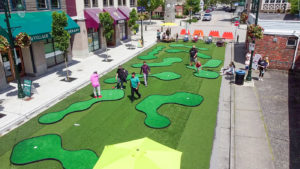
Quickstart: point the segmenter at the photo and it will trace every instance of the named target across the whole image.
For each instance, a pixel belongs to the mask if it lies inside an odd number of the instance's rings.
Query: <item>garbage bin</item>
[[[241,70],[237,70],[235,73],[236,73],[235,80],[235,84],[239,85],[243,85],[244,83],[245,71]]]

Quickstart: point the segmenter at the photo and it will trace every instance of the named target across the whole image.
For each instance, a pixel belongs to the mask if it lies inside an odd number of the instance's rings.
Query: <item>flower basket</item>
[[[10,45],[8,41],[5,37],[0,35],[0,52],[5,52],[9,49]]]
[[[256,39],[262,39],[263,37],[263,33],[264,29],[261,26],[257,25],[255,26],[254,24],[250,24],[252,25],[248,26],[247,31],[247,36],[250,42],[251,41],[252,41]]]
[[[30,47],[31,43],[31,39],[29,35],[26,33],[22,33],[22,32],[18,34],[15,39],[15,45],[16,45],[22,48],[26,48]]]
[[[245,24],[248,19],[248,17],[247,13],[242,13],[241,16],[241,23],[244,24]]]

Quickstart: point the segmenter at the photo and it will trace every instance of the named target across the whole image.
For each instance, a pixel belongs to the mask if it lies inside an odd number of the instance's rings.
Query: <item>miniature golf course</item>
[[[179,79],[181,76],[179,74],[172,72],[160,72],[162,73],[151,74],[147,75],[150,77],[154,77],[158,79],[167,81],[172,80]],[[115,77],[111,77],[113,78],[108,78],[104,80],[104,82],[110,84],[117,83],[117,81]],[[137,74],[134,76],[141,78],[143,78],[143,75],[139,74]],[[126,79],[127,81],[131,78],[131,74],[129,74]]]
[[[156,46],[156,48],[154,49],[146,55],[140,56],[137,57],[142,60],[148,60],[155,59],[158,57],[154,55],[159,54],[159,52],[163,50],[164,47],[165,49],[165,46]]]
[[[171,122],[170,121],[167,117],[160,115],[157,111],[158,108],[164,104],[178,104],[186,106],[196,106],[200,104],[203,100],[203,97],[199,95],[183,92],[178,92],[176,93],[168,96],[160,95],[153,95],[149,96],[139,103],[136,107],[136,109],[145,113],[147,117],[146,116],[145,123],[146,125],[153,128],[163,128],[169,126]]]
[[[79,169],[92,168],[102,156],[106,146],[127,142],[147,137],[156,142],[182,153],[180,163],[180,169],[208,169],[209,167],[215,129],[221,80],[217,73],[223,65],[225,47],[217,47],[212,44],[206,44],[201,41],[194,43],[190,42],[186,43],[180,42],[170,43],[158,43],[122,65],[130,74],[134,72],[139,73],[143,60],[137,57],[152,54],[157,57],[146,62],[152,67],[147,88],[142,82],[139,88],[142,98],[131,101],[129,83],[125,83],[125,90],[111,89],[115,84],[116,68],[100,78],[102,98],[93,99],[93,89],[91,85],[83,86],[74,93],[61,100],[54,105],[49,107],[43,112],[7,134],[0,137],[0,169]],[[164,52],[171,49],[180,49],[187,50],[189,47],[170,47],[169,44],[184,44],[188,46],[197,45],[195,46],[209,49],[200,51],[212,59],[198,58],[204,67],[199,73],[187,67],[189,63],[189,56],[187,52],[172,53]],[[143,77],[139,78],[143,83]]]
[[[94,151],[88,150],[80,150],[74,151],[66,150],[62,148],[62,141],[60,135],[51,134],[36,137],[24,140],[18,143],[13,149],[11,157],[11,162],[15,164],[26,164],[43,160],[56,160],[60,162],[65,169],[82,169],[93,168],[97,161],[98,157]]]

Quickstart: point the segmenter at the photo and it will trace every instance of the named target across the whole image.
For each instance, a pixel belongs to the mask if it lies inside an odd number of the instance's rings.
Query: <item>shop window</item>
[[[109,2],[107,0],[103,0],[103,5],[104,7],[108,6],[107,3]]]
[[[126,0],[123,0],[123,6],[126,6]]]
[[[10,0],[11,5],[11,9],[14,10],[18,9],[17,8],[17,6],[20,2],[21,3],[25,10],[25,0]],[[0,6],[0,10],[3,10],[4,9],[4,5],[2,9]],[[2,6],[2,3],[1,4]]]
[[[84,6],[88,8],[89,6],[90,8],[90,0],[84,0]]]
[[[98,7],[98,0],[92,0],[93,4],[93,7]]]
[[[122,0],[118,0],[118,5],[121,6],[122,6]]]
[[[48,9],[48,1],[46,0],[37,0],[37,8],[42,10],[43,9]]]
[[[124,20],[121,20],[119,21],[119,24],[118,24],[120,28],[120,39],[122,40],[126,40],[127,39],[127,35],[126,22],[125,24]],[[120,22],[121,21],[122,21],[124,22]]]
[[[4,11],[4,4],[2,3],[0,3],[0,11]]]
[[[295,37],[289,37],[287,41],[287,46],[289,47],[296,46],[297,40],[297,38]]]
[[[112,6],[114,5],[114,0],[109,0],[109,5]]]
[[[135,0],[130,0],[130,5],[131,7],[135,7]]]
[[[60,1],[61,0],[51,0],[51,8],[54,9],[60,9],[61,8]]]
[[[47,67],[51,67],[64,62],[64,57],[63,52],[56,48],[55,48],[53,39],[45,39],[44,42],[45,57],[46,59]]]
[[[7,51],[6,53],[1,53],[3,64],[6,78],[7,77],[13,76],[12,75],[11,65]]]
[[[101,48],[100,47],[99,32],[98,29],[89,28],[88,31],[88,44],[89,52],[92,52],[97,50]]]

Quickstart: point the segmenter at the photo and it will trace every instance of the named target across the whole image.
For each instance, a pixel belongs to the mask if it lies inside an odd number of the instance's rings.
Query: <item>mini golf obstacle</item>
[[[56,160],[60,162],[65,169],[92,169],[96,163],[98,158],[97,154],[91,150],[80,150],[74,151],[66,150],[62,148],[62,141],[60,136],[55,134],[50,134],[31,138],[21,141],[14,146],[10,159],[12,163],[18,165],[22,165],[40,161],[45,160]]]
[[[178,79],[182,76],[178,74],[173,72],[160,72],[162,73],[151,74],[147,75],[150,77],[154,77],[159,79],[162,80],[168,81]],[[117,79],[116,81],[115,77],[113,77],[111,78],[105,79],[104,82],[110,84],[112,84],[117,83]],[[136,74],[135,76],[139,78],[141,78],[144,76],[140,74]],[[129,74],[126,79],[127,81],[131,78],[131,74]]]
[[[210,59],[212,60],[208,60],[202,67],[203,68],[214,68],[219,67],[222,62],[222,60]]]
[[[188,50],[176,49],[169,49],[165,50],[165,52],[170,53],[183,53],[181,52],[189,53],[189,51]],[[198,52],[197,55],[197,57],[205,59],[211,59],[212,57],[208,55],[201,53]]]
[[[219,73],[213,71],[199,70],[199,72],[194,72],[194,75],[198,77],[210,79],[215,79],[219,77],[220,76]],[[195,66],[195,65],[193,66],[188,66],[186,67],[192,69],[197,70]]]
[[[164,104],[178,104],[186,106],[197,106],[201,104],[203,100],[203,97],[199,95],[185,92],[177,92],[177,93],[170,95],[152,95],[147,97],[142,101],[138,104],[136,105],[136,109],[145,113],[147,117],[146,117],[145,121],[144,121],[147,126],[158,129],[167,127],[171,124],[170,120],[166,117],[161,115],[156,110]]]
[[[192,48],[193,46],[182,44],[172,44],[168,46],[173,47],[179,47]],[[209,49],[208,48],[204,48],[196,47],[198,49],[204,51],[208,51]]]
[[[164,58],[162,62],[156,63],[148,63],[147,65],[150,67],[159,67],[166,66],[170,66],[174,63],[178,63],[183,61],[181,60],[183,59],[179,58],[175,57],[177,58]],[[137,63],[139,64],[134,64],[131,66],[135,68],[139,68],[144,64],[140,63]]]
[[[89,100],[84,101],[75,103],[70,105],[69,107],[61,111],[48,113],[44,115],[39,118],[39,123],[44,124],[49,124],[57,122],[61,120],[67,115],[71,113],[76,112],[83,111],[90,108],[93,104],[98,103],[96,102],[107,101],[118,100],[124,97],[124,91],[122,90],[101,90],[102,98],[93,98]]]
[[[159,54],[159,52],[163,50],[164,47],[165,49],[165,46],[158,46],[146,55],[142,56],[138,56],[139,59],[144,60],[148,60],[155,59],[158,57],[156,56],[155,55],[155,54]]]

